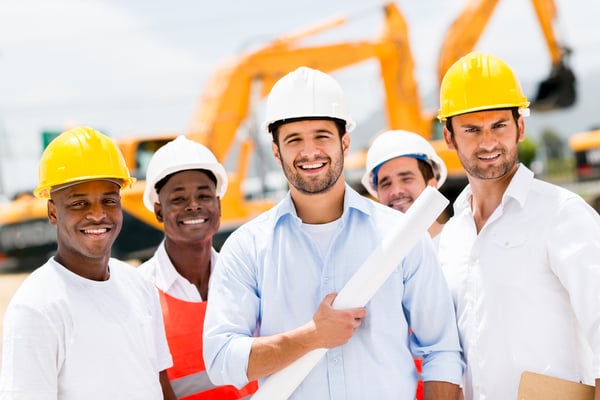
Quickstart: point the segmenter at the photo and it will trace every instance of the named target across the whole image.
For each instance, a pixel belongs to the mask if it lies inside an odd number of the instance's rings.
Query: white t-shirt
[[[162,393],[158,377],[159,371],[167,369],[172,363],[165,335],[158,297],[154,287],[131,266],[115,259],[110,260],[110,278],[106,281],[95,281],[84,278],[66,269],[52,258],[28,277],[14,295],[7,309],[4,324],[3,363],[0,375],[0,399],[63,400],[76,400],[137,399],[141,400],[162,399]]]

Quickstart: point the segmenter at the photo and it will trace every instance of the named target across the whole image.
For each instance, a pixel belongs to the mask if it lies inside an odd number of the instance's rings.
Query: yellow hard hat
[[[39,165],[39,185],[34,191],[34,195],[39,198],[50,198],[50,190],[54,187],[86,180],[104,179],[121,181],[123,187],[131,186],[135,180],[130,175],[123,156],[115,143],[105,135],[90,127],[77,127],[64,132],[50,142],[43,153]]]
[[[440,87],[440,107],[437,118],[443,123],[448,117],[472,112],[493,109],[517,107],[525,116],[529,106],[529,102],[523,93],[519,82],[509,65],[496,56],[479,52],[471,52],[454,63],[445,74]]]

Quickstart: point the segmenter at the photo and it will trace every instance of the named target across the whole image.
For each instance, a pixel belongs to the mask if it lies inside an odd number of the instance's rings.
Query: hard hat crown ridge
[[[144,191],[143,201],[146,208],[154,213],[154,203],[159,202],[158,195],[155,188],[156,184],[167,176],[180,171],[201,169],[210,171],[216,176],[216,195],[222,198],[227,190],[228,180],[226,171],[222,164],[219,163],[216,157],[207,147],[196,141],[189,139],[183,135],[179,135],[178,137],[161,147],[155,152],[150,161],[147,169],[146,178],[146,185]]]
[[[307,67],[300,67],[286,75],[276,82],[269,94],[266,105],[266,117],[261,127],[264,132],[269,132],[269,126],[274,123],[291,119],[314,118],[322,117],[343,120],[346,124],[346,131],[349,132],[356,126],[349,114],[343,90],[336,80],[326,73]]]
[[[438,112],[438,119],[442,122],[450,117],[471,112],[495,109],[517,107],[523,115],[527,115],[529,102],[523,92],[519,81],[510,66],[498,57],[489,54],[478,52],[471,52],[454,63],[445,74],[440,86],[440,108]]]
[[[108,137],[91,127],[82,126],[65,131],[49,143],[42,155],[38,168],[39,181],[38,186],[34,191],[34,195],[39,198],[49,198],[51,190],[59,186],[86,180],[104,179],[117,180],[125,187],[131,186],[135,180],[131,177],[123,156],[116,144]]]

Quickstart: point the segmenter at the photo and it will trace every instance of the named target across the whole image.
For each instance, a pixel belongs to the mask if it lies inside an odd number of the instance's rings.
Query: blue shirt
[[[324,296],[332,292],[339,292],[403,214],[365,198],[346,185],[343,216],[326,254],[322,258],[312,238],[303,231],[289,193],[279,204],[233,232],[224,245],[211,279],[210,294],[204,329],[204,359],[210,378],[216,385],[231,384],[241,387],[247,383],[246,370],[254,333],[260,325],[260,336],[267,336],[291,330],[310,321]],[[463,367],[454,310],[449,292],[429,236],[425,232],[423,237],[391,275],[367,305],[367,316],[347,344],[329,350],[294,392],[291,399],[414,399],[417,380],[412,354],[423,357],[423,379],[460,383]],[[409,336],[409,327],[415,335]]]

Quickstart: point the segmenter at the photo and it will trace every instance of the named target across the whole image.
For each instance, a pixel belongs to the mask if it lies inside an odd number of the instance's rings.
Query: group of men
[[[291,393],[293,399],[414,399],[419,379],[423,381],[423,399],[516,400],[521,373],[530,371],[600,387],[600,215],[578,195],[534,178],[533,173],[518,161],[517,146],[524,137],[528,102],[510,66],[493,55],[473,52],[458,60],[447,72],[441,85],[439,115],[446,144],[458,154],[470,182],[454,203],[454,214],[444,226],[436,222],[420,238],[365,307],[336,308],[336,296],[428,185],[439,188],[447,178],[447,168],[428,142],[413,132],[389,131],[377,136],[369,149],[362,183],[377,202],[357,193],[343,180],[344,158],[350,148],[350,133],[355,125],[347,109],[342,88],[330,75],[304,66],[279,79],[268,96],[263,130],[271,135],[273,153],[289,184],[289,192],[276,206],[233,231],[218,254],[211,243],[220,223],[220,200],[228,188],[225,169],[207,148],[180,135],[153,154],[147,171],[144,204],[164,226],[165,237],[152,258],[137,268],[110,257],[110,249],[122,226],[120,191],[133,183],[118,148],[109,138],[87,126],[64,132],[47,147],[41,159],[36,196],[48,199],[48,219],[57,229],[58,247],[55,255],[26,279],[11,301],[5,316],[0,399],[237,399],[252,396],[267,381],[317,348],[328,350]]]

